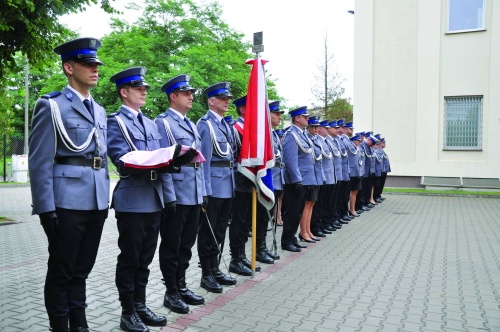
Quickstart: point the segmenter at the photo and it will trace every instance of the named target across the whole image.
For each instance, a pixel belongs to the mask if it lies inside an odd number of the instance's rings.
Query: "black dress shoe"
[[[239,275],[246,276],[251,276],[252,274],[252,270],[243,264],[243,262],[239,259],[235,260],[232,260],[230,263],[229,267],[229,271],[235,273]]]
[[[266,248],[265,249],[266,254],[274,260],[279,260],[280,258],[280,257],[277,253],[275,254],[271,251]]]
[[[135,308],[136,312],[140,318],[140,319],[145,325],[154,326],[164,326],[167,324],[167,320],[165,316],[161,316],[157,315],[150,310],[145,304],[141,303],[135,303]],[[179,298],[181,297],[176,293]]]
[[[320,229],[322,233],[326,234],[329,235],[327,234],[332,234],[332,231],[328,230],[327,227],[321,227]]]
[[[125,331],[130,332],[149,332],[149,330],[142,321],[138,314],[134,310],[134,313],[130,315],[122,315],[120,321],[120,328]],[[166,324],[166,320],[165,318],[165,322],[164,326]]]
[[[190,289],[186,288],[180,288],[179,287],[178,292],[184,302],[189,305],[200,305],[205,303],[204,298],[201,296],[194,294]]]
[[[201,277],[201,279],[200,286],[209,292],[217,293],[221,293],[222,292],[222,288],[215,278],[212,274],[208,275],[205,275]]]
[[[262,263],[269,264],[274,264],[274,260],[269,256],[267,254],[264,249],[258,249],[256,253],[256,260]]]
[[[299,243],[297,239],[295,237],[292,241],[292,245],[296,247],[301,249],[303,248],[307,248],[307,244],[303,244]]]
[[[348,224],[349,222],[342,219],[338,222],[341,224]]]
[[[382,199],[378,198],[375,200],[377,203],[381,203],[384,201]]]
[[[357,212],[355,213],[359,214],[362,214],[364,211],[360,209],[355,211]]]
[[[287,244],[289,245],[282,246],[282,249],[287,251],[294,252],[300,252],[301,250],[300,248],[296,247],[292,244]]]
[[[342,228],[342,224],[338,221],[337,220],[334,224],[334,225],[337,229],[341,229]]]
[[[347,215],[345,216],[344,216],[340,218],[340,222],[344,221],[349,222],[347,221],[351,221],[351,217],[350,219]]]
[[[325,230],[330,232],[330,233],[336,230],[336,227],[332,224],[328,224],[323,231],[324,232]]]
[[[314,243],[317,241],[312,239],[307,239],[303,238],[299,233],[299,240],[305,242],[310,243]]]
[[[375,207],[375,204],[371,203],[368,203],[366,206],[371,209],[371,208]]]
[[[221,285],[234,285],[237,283],[236,279],[231,277],[227,275],[222,272],[217,268],[216,270],[212,270],[212,274],[217,282]]]
[[[79,327],[70,327],[69,332],[89,332],[89,328],[87,327],[77,326]]]
[[[349,217],[354,218],[359,217],[359,215],[355,214],[353,214],[349,212]]]
[[[367,206],[365,205],[361,207],[361,210],[364,211],[370,211],[371,209]]]

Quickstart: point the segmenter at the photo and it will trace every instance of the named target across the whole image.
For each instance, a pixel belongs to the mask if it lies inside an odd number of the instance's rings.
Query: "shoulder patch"
[[[48,99],[53,98],[60,95],[62,93],[59,91],[56,91],[49,93],[42,96],[40,97],[43,98]]]

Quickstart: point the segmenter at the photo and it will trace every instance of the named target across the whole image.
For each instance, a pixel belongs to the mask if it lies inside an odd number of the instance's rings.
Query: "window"
[[[456,32],[480,30],[484,30],[485,28],[484,20],[485,14],[485,0],[448,0],[448,32]]]
[[[482,96],[464,96],[462,97],[445,97],[444,114],[444,150],[482,150]]]

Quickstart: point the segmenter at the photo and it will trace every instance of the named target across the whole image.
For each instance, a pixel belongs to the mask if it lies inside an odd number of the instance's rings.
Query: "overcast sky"
[[[253,42],[253,32],[263,32],[264,51],[260,56],[269,61],[266,65],[266,69],[277,82],[278,93],[286,99],[289,106],[312,106],[311,86],[318,72],[317,67],[323,56],[324,38],[327,34],[329,51],[334,54],[340,75],[344,78],[345,97],[352,98],[354,16],[346,11],[354,9],[354,0],[309,0],[305,1],[261,0],[242,1],[238,0],[218,0],[223,10],[222,18],[235,30],[244,34],[247,42]],[[78,32],[82,37],[91,36],[99,38],[110,32],[109,23],[109,15],[105,14],[98,5],[90,8],[85,12],[62,17],[61,22]],[[133,23],[134,18],[129,15],[124,18]],[[118,7],[116,3],[125,3],[114,1],[113,5]],[[140,4],[142,0],[136,0],[135,3]]]

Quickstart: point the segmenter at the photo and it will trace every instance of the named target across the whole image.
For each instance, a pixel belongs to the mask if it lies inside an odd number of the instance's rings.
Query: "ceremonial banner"
[[[264,64],[268,61],[257,58],[246,61],[247,64],[252,65],[249,82],[246,104],[245,117],[245,121],[243,132],[242,144],[238,162],[238,170],[255,184],[257,193],[257,197],[260,203],[269,210],[274,206],[274,199],[272,177],[272,171],[271,169],[274,165],[274,155],[272,145],[272,141],[270,121],[267,96],[267,89],[264,70]]]

